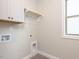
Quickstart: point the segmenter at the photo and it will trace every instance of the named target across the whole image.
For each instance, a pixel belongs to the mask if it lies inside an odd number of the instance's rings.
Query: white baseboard
[[[32,54],[26,56],[22,59],[29,59],[37,54],[30,55]]]
[[[38,51],[33,52],[35,53],[31,53],[23,58],[24,59],[29,59],[39,53],[38,52]]]
[[[33,56],[30,55],[28,55],[23,58],[21,59],[29,59]]]
[[[49,54],[42,51],[38,51],[38,53],[51,59],[61,59],[55,56],[53,56]]]
[[[49,54],[42,51],[38,51],[37,53],[28,55],[29,56],[26,56],[22,59],[29,59],[39,53],[40,54],[47,57],[51,59],[61,59],[55,56],[53,56]]]

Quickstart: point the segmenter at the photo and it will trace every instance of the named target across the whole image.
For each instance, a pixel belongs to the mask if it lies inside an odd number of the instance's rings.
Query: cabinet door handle
[[[7,18],[10,19],[10,17]]]

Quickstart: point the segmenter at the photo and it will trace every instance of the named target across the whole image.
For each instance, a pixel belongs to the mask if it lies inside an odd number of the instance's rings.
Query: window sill
[[[76,39],[79,40],[79,36],[73,35],[63,35],[62,38],[69,39],[74,39],[72,40]]]

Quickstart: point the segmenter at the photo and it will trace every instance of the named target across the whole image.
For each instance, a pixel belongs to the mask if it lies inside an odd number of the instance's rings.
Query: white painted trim
[[[32,55],[28,55],[23,58],[21,59],[29,59],[33,56]]]
[[[75,40],[79,40],[79,36],[71,35],[63,35],[62,38],[71,39]]]
[[[26,56],[23,58],[21,59],[29,59],[37,54],[38,53],[34,54],[30,54]]]
[[[51,59],[61,59],[55,56],[53,56],[49,54],[42,51],[38,51],[38,53]]]
[[[66,3],[65,5],[66,1],[65,3],[66,0],[62,0],[62,38],[73,39],[79,39],[79,36],[75,35],[66,35],[65,30],[65,15],[66,17],[65,11],[65,7]]]
[[[31,53],[23,58],[21,59],[29,59],[37,54],[38,54],[38,50],[33,53]]]
[[[65,12],[65,0],[62,0],[62,36],[65,35],[65,15],[66,17]]]
[[[24,57],[23,59],[29,59],[39,53],[40,54],[47,57],[51,59],[61,59],[59,57],[53,56],[49,54],[42,51],[37,51],[37,53],[35,54],[30,54]]]

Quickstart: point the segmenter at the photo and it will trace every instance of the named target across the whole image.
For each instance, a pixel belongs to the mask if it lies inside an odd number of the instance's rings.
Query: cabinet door
[[[0,20],[10,20],[8,19],[9,15],[9,1],[7,0],[0,0]]]
[[[14,20],[12,21],[20,22],[24,22],[24,1],[22,0],[10,0],[11,2],[11,18]]]

